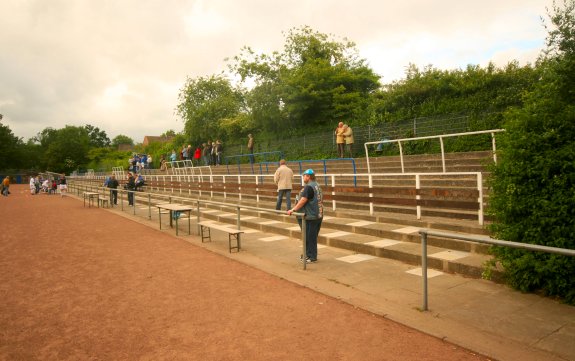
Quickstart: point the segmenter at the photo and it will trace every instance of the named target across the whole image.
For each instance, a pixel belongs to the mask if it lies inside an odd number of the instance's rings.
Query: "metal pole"
[[[307,251],[306,226],[307,228],[306,222],[306,218],[304,215],[302,218],[302,229],[301,227],[302,233],[302,237],[303,249],[302,256],[303,270],[307,270],[306,269],[307,261],[306,263],[307,255]]]
[[[240,206],[237,206],[237,230],[241,230],[240,215]]]
[[[428,308],[428,286],[427,281],[428,283],[427,276],[427,233],[421,233],[422,253],[422,261],[421,259],[422,267],[423,292],[423,299],[422,310],[427,312]]]
[[[202,235],[200,233],[200,201],[198,198],[197,203],[197,229],[198,235]]]

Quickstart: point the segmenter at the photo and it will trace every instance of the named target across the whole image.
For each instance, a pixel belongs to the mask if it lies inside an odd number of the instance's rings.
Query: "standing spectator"
[[[223,145],[221,141],[217,139],[216,144],[216,165],[221,165],[223,153]]]
[[[57,189],[58,187],[56,179],[53,179],[52,182],[52,184],[49,194],[51,193],[55,194],[57,193]]]
[[[252,134],[248,134],[248,142],[247,147],[249,155],[249,160],[252,165],[255,161],[254,154],[253,156],[254,150],[254,142],[255,142]]]
[[[145,169],[147,165],[147,156],[148,158],[147,154],[143,154],[145,155],[142,155],[140,163],[141,163],[141,169]]]
[[[150,154],[148,154],[147,159],[147,167],[148,169],[152,169],[153,164],[152,163],[152,155]]]
[[[110,203],[114,205],[117,205],[117,189],[119,185],[119,184],[118,180],[114,177],[116,176],[112,174],[109,179],[107,186],[110,190]]]
[[[38,194],[40,190],[41,184],[40,180],[40,176],[36,176],[35,179],[34,183],[35,189],[35,193]]]
[[[211,141],[206,142],[208,143],[203,143],[202,157],[203,157],[204,164],[205,166],[209,166],[210,164],[210,159],[211,145]]]
[[[187,157],[186,159],[191,161],[193,158],[193,151],[190,143],[187,147],[186,154],[187,152]]]
[[[160,171],[167,171],[167,165],[166,161],[165,156],[166,155],[162,154],[160,162]]]
[[[200,159],[202,156],[202,149],[199,145],[194,152],[194,162],[196,166],[200,166]]]
[[[66,178],[64,174],[63,173],[60,179],[59,185],[61,197],[63,197],[66,192],[67,194],[67,182]]]
[[[293,171],[288,167],[287,167],[285,159],[281,159],[279,168],[275,172],[274,177],[274,181],[278,187],[278,193],[276,205],[276,210],[281,210],[282,201],[285,194],[286,200],[286,208],[287,210],[291,209],[291,194],[293,178]]]
[[[321,189],[315,180],[315,172],[311,169],[307,169],[303,174],[304,186],[296,199],[297,203],[293,209],[287,211],[288,216],[295,212],[304,211],[306,222],[306,257],[301,258],[302,262],[308,263],[317,261],[317,241],[323,218],[323,195]],[[298,216],[298,223],[302,228],[302,220]]]
[[[353,132],[352,128],[350,127],[346,124],[345,123],[343,127],[344,131],[345,141],[348,153],[350,158],[353,158],[353,145],[354,141]]]
[[[337,127],[335,131],[336,140],[338,155],[339,158],[343,158],[344,154],[345,140],[343,125],[344,125],[343,122],[339,122]]]
[[[181,160],[186,160],[188,155],[187,152],[187,148],[184,144],[182,150],[180,154],[181,156]]]
[[[9,176],[7,176],[3,179],[2,184],[2,194],[3,196],[7,196],[10,194],[9,189],[10,184],[10,180]]]
[[[173,151],[172,149],[172,154],[170,156],[170,160],[171,162],[175,162],[177,159],[177,157],[175,149]]]
[[[132,162],[132,170],[133,172],[137,172],[137,164],[139,160],[137,156],[137,154],[134,154],[131,160]]]
[[[126,188],[128,192],[128,197],[127,195],[129,206],[133,206],[134,202],[135,181],[133,174],[129,171],[127,181]]]
[[[211,156],[210,160],[210,164],[212,165],[216,165],[217,155],[217,151],[216,149],[217,145],[215,140],[213,143],[212,141],[212,146],[210,156]]]
[[[34,195],[35,193],[35,180],[33,176],[31,176],[29,182],[29,187],[31,195]]]

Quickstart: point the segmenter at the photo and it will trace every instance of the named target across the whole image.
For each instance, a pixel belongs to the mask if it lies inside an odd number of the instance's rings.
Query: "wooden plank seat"
[[[224,232],[228,234],[229,247],[229,251],[231,254],[232,249],[236,249],[238,253],[241,248],[241,235],[244,231],[231,228],[227,226],[214,224],[210,222],[199,222],[200,230],[200,234],[202,239],[202,243],[204,243],[204,240],[208,238],[211,243],[211,231],[212,229]],[[232,246],[232,240],[235,240],[235,246]]]

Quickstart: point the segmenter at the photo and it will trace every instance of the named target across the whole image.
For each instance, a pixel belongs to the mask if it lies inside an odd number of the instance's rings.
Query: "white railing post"
[[[333,191],[332,189],[331,195],[335,197],[335,175],[331,175],[331,184]],[[332,199],[332,210],[335,211],[336,211],[336,201],[333,197]]]
[[[242,199],[242,194],[241,189],[242,191],[241,184],[241,176],[239,175],[237,176],[238,180],[238,200],[241,201]]]
[[[372,174],[368,174],[368,187],[371,189],[373,186],[373,178]],[[369,205],[370,209],[370,215],[373,215],[374,213],[374,205],[373,201],[370,201]],[[369,197],[372,198],[373,198],[373,193],[369,193]]]
[[[402,173],[405,173],[404,168],[403,152],[402,149],[401,141],[398,141],[398,144],[400,152],[400,157]]]
[[[446,171],[445,158],[444,145],[443,141],[443,137],[438,138],[440,139],[441,154],[442,158],[442,167],[444,174]]]
[[[482,174],[481,172],[477,172],[477,188],[479,193],[478,200],[479,204],[478,215],[478,219],[479,225],[484,225],[484,214],[483,197]]]
[[[493,155],[494,163],[497,163],[496,147],[495,132],[493,132],[491,133],[492,141],[492,145]]]
[[[420,175],[418,174],[416,174],[416,201],[417,205],[416,206],[417,218],[418,220],[421,219],[421,207],[418,201],[421,199],[420,190],[421,189],[420,184]]]

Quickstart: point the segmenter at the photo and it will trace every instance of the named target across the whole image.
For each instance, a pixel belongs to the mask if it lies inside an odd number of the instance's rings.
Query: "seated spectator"
[[[141,188],[145,185],[145,181],[142,175],[140,174],[138,174],[136,178],[135,185],[135,189],[136,191],[140,191],[144,190]]]

